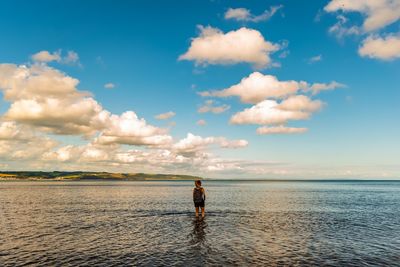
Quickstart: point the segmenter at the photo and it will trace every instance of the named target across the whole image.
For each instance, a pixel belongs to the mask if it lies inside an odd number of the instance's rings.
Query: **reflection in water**
[[[207,182],[207,213],[204,219],[194,217],[192,198],[192,182],[0,182],[0,266],[128,266],[302,266],[399,266],[400,258],[400,182],[308,182]]]
[[[192,222],[193,228],[193,230],[191,234],[191,245],[203,245],[205,242],[206,233],[205,229],[207,228],[207,224],[205,218],[197,217],[199,218],[195,218]]]

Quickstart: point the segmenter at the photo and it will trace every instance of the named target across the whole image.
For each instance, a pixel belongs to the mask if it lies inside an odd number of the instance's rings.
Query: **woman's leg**
[[[201,212],[203,218],[205,215],[205,207],[201,207]]]
[[[195,207],[195,216],[198,217],[199,213],[199,207]]]

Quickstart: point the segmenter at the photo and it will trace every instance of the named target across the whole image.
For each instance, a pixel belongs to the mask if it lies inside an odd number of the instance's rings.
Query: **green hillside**
[[[65,172],[55,171],[51,172],[33,171],[4,171],[0,173],[0,180],[120,180],[133,181],[156,180],[192,180],[203,179],[199,177],[187,175],[165,174],[132,173],[119,173],[97,172],[83,172],[79,171],[73,172]]]

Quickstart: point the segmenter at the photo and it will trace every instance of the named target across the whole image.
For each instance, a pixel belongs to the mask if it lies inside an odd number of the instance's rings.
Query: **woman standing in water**
[[[199,206],[201,209],[201,215],[204,219],[205,213],[205,201],[206,197],[204,188],[202,187],[201,186],[201,182],[200,180],[196,180],[195,183],[195,187],[193,190],[193,201],[194,201],[196,217],[200,216],[199,215]]]

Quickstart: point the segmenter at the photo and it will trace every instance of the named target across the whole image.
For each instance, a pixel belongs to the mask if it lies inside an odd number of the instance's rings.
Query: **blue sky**
[[[130,140],[121,141],[121,136],[110,130],[111,121],[99,128],[92,128],[90,134],[85,130],[72,133],[61,129],[63,125],[74,122],[83,114],[73,118],[60,115],[57,123],[48,126],[50,115],[43,115],[42,123],[31,117],[17,114],[21,99],[4,97],[4,90],[11,76],[3,75],[2,101],[0,108],[3,123],[10,123],[4,128],[3,149],[0,160],[3,169],[73,169],[118,171],[179,172],[214,177],[314,178],[398,178],[400,173],[399,115],[400,77],[399,18],[395,16],[390,22],[379,16],[375,25],[369,27],[368,19],[375,15],[378,8],[387,12],[399,10],[400,2],[387,0],[379,8],[367,0],[363,6],[351,6],[351,1],[265,1],[216,1],[59,1],[1,1],[0,6],[0,64],[8,63],[20,67],[24,65],[30,69],[37,65],[41,70],[39,76],[51,69],[80,81],[75,91],[88,91],[103,110],[118,116],[127,111],[132,111],[148,125],[157,128],[151,136],[165,136],[163,144],[150,144],[146,141],[137,141],[136,128],[130,128]],[[316,83],[328,84],[334,81],[343,85],[313,94],[306,89],[297,91],[293,96],[306,95],[309,100],[324,102],[316,111],[311,111],[307,120],[289,120],[276,124],[237,124],[230,122],[233,116],[262,102],[245,103],[236,95],[225,97],[202,97],[198,93],[221,91],[239,83],[254,72],[274,76],[280,81],[306,81],[309,87]],[[256,61],[238,59],[238,52],[223,51],[229,62],[209,59],[215,50],[200,51],[209,58],[199,63],[195,52],[192,60],[177,60],[194,46],[194,38],[201,38],[202,29],[198,25],[219,31],[222,42],[229,32],[236,32],[242,28],[259,32],[264,40],[280,47],[276,51],[264,52],[272,60],[260,67]],[[58,142],[38,151],[32,147],[40,141],[18,143],[5,133],[10,125],[20,133],[23,129],[32,133],[43,142]],[[308,128],[304,133],[257,134],[256,129],[262,127]],[[213,106],[230,106],[228,110],[217,114],[197,112],[209,99]],[[59,60],[35,60],[34,55],[42,51],[61,56]],[[82,159],[89,147],[102,155],[101,159]],[[166,120],[157,120],[155,115],[173,111],[176,115]],[[154,167],[161,153],[170,153],[164,164]],[[265,11],[271,16],[259,21],[250,21]],[[100,136],[113,136],[112,142],[95,141]],[[12,154],[22,147],[35,152]],[[68,51],[73,51],[79,57],[67,60]],[[269,99],[279,104],[289,97]],[[244,18],[239,16],[245,9],[252,14]],[[28,98],[38,100],[33,89]],[[227,19],[226,15],[229,10],[233,11],[234,17]],[[142,160],[150,155],[154,155],[154,161]],[[115,88],[108,89],[103,86],[111,82]],[[122,154],[130,160],[116,160]],[[60,153],[66,149],[68,156],[63,158]],[[206,125],[195,124],[200,120],[206,120]],[[273,7],[279,7],[274,14],[270,13]],[[199,138],[188,138],[188,132]],[[26,90],[22,85],[14,90]],[[39,102],[49,96],[41,95]],[[64,108],[71,109],[69,101]],[[366,53],[360,52],[364,46]]]

